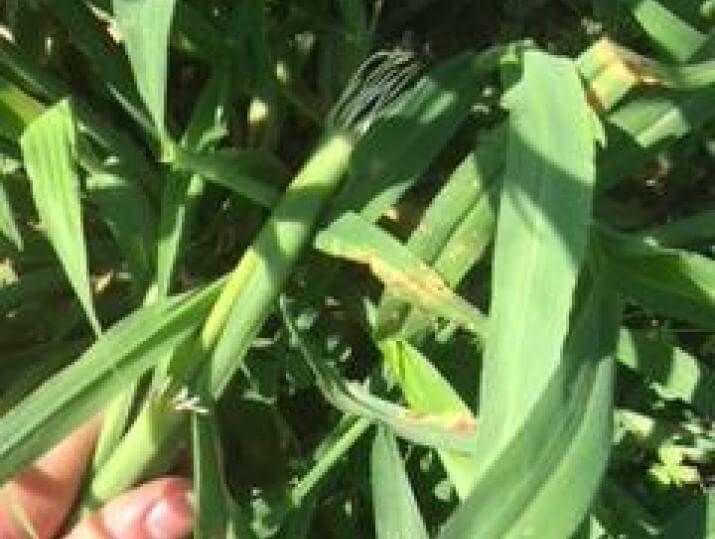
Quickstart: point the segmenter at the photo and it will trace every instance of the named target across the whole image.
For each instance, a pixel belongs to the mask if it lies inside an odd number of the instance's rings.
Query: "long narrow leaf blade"
[[[429,536],[421,516],[404,467],[395,438],[385,428],[379,428],[372,446],[371,459],[371,470],[373,502],[375,513],[376,537],[380,539],[428,539]]]
[[[169,36],[176,0],[113,0],[113,9],[117,24],[122,34],[139,92],[161,137],[165,132],[165,108],[168,67],[168,58]]]
[[[493,286],[489,336],[484,361],[480,411],[483,458],[486,464],[504,443],[523,427],[531,408],[559,365],[563,343],[567,333],[575,284],[584,255],[591,213],[595,147],[586,98],[573,62],[536,51],[525,51],[523,79],[508,98],[511,111],[507,160],[499,211],[494,259]]]
[[[82,221],[79,181],[75,167],[76,143],[76,130],[70,104],[65,100],[49,109],[33,122],[22,135],[21,146],[26,171],[31,183],[33,196],[41,221],[45,227],[46,233],[89,320],[96,332],[100,332],[100,326],[93,306]]]
[[[583,519],[600,483],[608,461],[612,436],[613,355],[620,318],[619,302],[603,283],[592,283],[575,318],[574,327],[566,344],[563,359],[536,402],[529,410],[528,420],[478,480],[468,498],[451,517],[439,535],[438,539],[461,539],[467,537],[478,537],[482,539],[516,539],[538,530],[538,537],[545,539],[562,539],[570,536]]]
[[[119,393],[162,358],[177,344],[190,335],[203,320],[218,294],[222,280],[193,295],[179,297],[140,309],[111,328],[79,359],[51,378],[0,419],[0,482],[4,481],[51,447],[77,426],[103,408],[111,398]]]
[[[675,61],[682,62],[690,58],[695,51],[702,47],[707,37],[675,15],[655,0],[622,0],[630,10],[632,15],[639,23],[652,40],[667,54]]]

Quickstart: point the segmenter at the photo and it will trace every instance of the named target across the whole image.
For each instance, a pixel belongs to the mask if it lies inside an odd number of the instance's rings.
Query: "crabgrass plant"
[[[105,421],[78,510],[90,510],[142,481],[179,466],[190,453],[197,509],[195,537],[576,538],[648,537],[706,539],[715,528],[712,482],[715,402],[715,262],[712,258],[712,139],[715,122],[715,49],[705,4],[673,11],[655,0],[596,2],[576,27],[544,49],[528,38],[437,58],[390,47],[381,21],[430,19],[429,1],[407,11],[356,0],[303,3],[124,0],[5,1],[0,40],[0,372],[0,481],[6,481],[82,423],[101,411]],[[555,7],[504,5],[504,37]]]

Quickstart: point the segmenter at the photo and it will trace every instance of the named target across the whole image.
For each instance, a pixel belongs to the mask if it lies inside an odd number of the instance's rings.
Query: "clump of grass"
[[[429,3],[406,12],[357,0],[304,4],[74,0],[47,4],[48,24],[28,25],[38,5],[8,3],[0,45],[0,307],[0,479],[7,480],[92,415],[103,410],[105,423],[80,507],[90,508],[175,465],[182,451],[192,453],[198,512],[195,537],[524,537],[707,537],[713,448],[715,272],[707,181],[712,170],[713,50],[701,12],[672,12],[657,1],[623,2],[628,34],[584,35],[578,29],[606,15],[603,4],[579,23],[544,49],[525,38],[437,59],[385,43],[399,19],[420,25],[435,12]],[[508,6],[491,37],[506,36],[553,8],[537,3],[514,15]],[[191,113],[176,115],[173,103],[194,103]],[[557,54],[577,44],[585,49],[575,58]]]

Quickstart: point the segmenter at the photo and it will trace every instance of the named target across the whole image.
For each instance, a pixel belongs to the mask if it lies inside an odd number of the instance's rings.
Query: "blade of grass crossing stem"
[[[139,93],[153,121],[162,145],[162,154],[166,159],[171,156],[165,121],[166,86],[167,82],[169,37],[176,0],[111,0],[117,25],[122,35]]]
[[[484,318],[479,311],[449,289],[435,272],[395,238],[363,219],[355,213],[348,212],[335,221],[316,236],[315,243],[316,248],[327,254],[367,265],[375,276],[382,281],[391,293],[421,308],[431,315],[452,321],[477,335],[483,335]]]
[[[479,432],[482,462],[486,467],[524,426],[530,410],[559,366],[562,346],[567,333],[575,284],[584,255],[591,215],[595,147],[588,104],[574,64],[568,60],[531,50],[524,52],[522,80],[510,92],[507,103],[510,111],[507,156],[497,224],[489,331],[482,372]]]
[[[199,292],[178,297],[137,310],[104,333],[80,358],[43,384],[17,406],[0,419],[0,482],[4,481],[51,447],[79,425],[101,410],[112,397],[118,394],[145,372],[178,343],[186,339],[203,320],[217,296],[224,281],[220,280]]]
[[[192,449],[194,477],[194,490],[197,500],[196,514],[197,518],[194,531],[194,539],[216,539],[226,536],[227,520],[227,500],[223,478],[221,448],[220,438],[214,416],[215,409],[211,406],[206,413],[191,413]],[[202,405],[208,404],[203,400]]]
[[[646,383],[654,385],[659,394],[668,399],[682,399],[706,417],[715,417],[715,373],[711,367],[685,351],[672,345],[664,339],[650,335],[646,332],[622,328],[618,344],[617,356],[620,364],[638,373]]]
[[[31,183],[33,198],[46,233],[84,310],[91,325],[98,335],[100,326],[94,309],[88,269],[86,247],[82,224],[79,181],[75,167],[76,147],[76,129],[69,101],[64,100],[46,111],[27,128],[20,141],[26,171]]]
[[[347,209],[359,211],[367,221],[375,221],[420,177],[469,113],[478,96],[476,89],[484,79],[497,68],[506,50],[502,47],[495,47],[478,54],[468,52],[439,64],[402,97],[389,113],[375,123],[368,134],[358,144],[351,164],[350,177],[336,199],[331,213],[333,217]]]
[[[330,135],[308,161],[294,179],[280,202],[252,245],[246,250],[228,280],[205,322],[200,335],[187,353],[176,357],[171,367],[172,376],[179,385],[190,384],[199,368],[198,385],[209,389],[215,399],[220,395],[238,368],[269,313],[298,257],[308,242],[323,206],[333,193],[345,173],[354,145],[352,135],[340,131]],[[97,501],[106,501],[135,483],[158,451],[182,424],[183,418],[166,399],[156,399],[144,408],[107,463],[94,477],[90,489]],[[150,435],[154,443],[149,448],[144,441]],[[200,358],[210,356],[209,362],[201,362]]]
[[[315,497],[307,498],[326,475],[349,451],[362,436],[373,425],[369,419],[352,417],[345,415],[338,424],[323,440],[315,452],[314,457],[315,463],[306,475],[297,484],[290,494],[291,503],[295,507],[303,506],[306,502],[310,503]]]
[[[429,536],[408,479],[395,437],[387,429],[378,428],[372,447],[371,456],[371,477],[376,535],[377,539],[428,539]]]
[[[468,406],[464,403],[448,381],[441,374],[419,351],[404,341],[390,340],[378,343],[383,355],[383,359],[390,367],[392,374],[396,377],[405,398],[411,409],[418,413],[437,413],[461,415],[466,418],[465,424],[476,424],[476,420]],[[461,453],[439,449],[438,453],[445,469],[460,499],[466,498],[474,483],[473,471],[474,467],[473,460],[479,456],[468,456]]]
[[[650,311],[667,316],[689,321],[703,328],[711,329],[715,327],[715,261],[701,255],[683,250],[669,249],[647,244],[637,239],[601,226],[598,229],[598,251],[604,269],[611,276],[614,286],[626,296]]]
[[[628,8],[633,16],[652,40],[662,50],[673,60],[677,62],[683,62],[690,58],[695,51],[702,47],[706,40],[706,36],[675,15],[660,3],[654,0],[621,0]]]
[[[527,420],[507,444],[502,447],[497,458],[491,459],[487,470],[481,470],[472,492],[450,518],[439,535],[438,539],[462,539],[466,537],[478,537],[482,539],[510,539],[531,535],[546,539],[560,539],[570,536],[585,516],[602,478],[609,456],[612,436],[613,352],[620,322],[620,304],[603,282],[590,283],[586,278],[584,298],[577,307],[573,328],[564,348],[563,359],[535,402],[530,403]]]

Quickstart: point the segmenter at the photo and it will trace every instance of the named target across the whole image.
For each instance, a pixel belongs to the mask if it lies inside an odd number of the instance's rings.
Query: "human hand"
[[[83,473],[89,462],[101,420],[95,419],[79,429],[37,461],[33,466],[5,485],[0,490],[0,539],[56,539],[68,514],[72,508],[80,486]],[[153,481],[118,497],[96,512],[82,519],[63,539],[184,539],[190,534],[192,526],[192,509],[189,501],[190,483],[185,478],[171,477]]]

